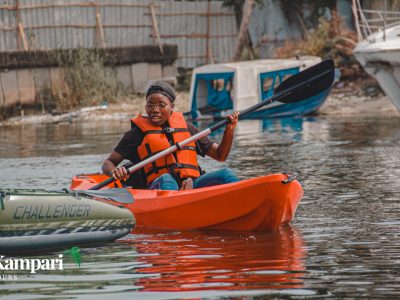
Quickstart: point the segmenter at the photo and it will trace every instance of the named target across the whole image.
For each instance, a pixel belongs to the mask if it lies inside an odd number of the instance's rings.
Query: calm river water
[[[67,261],[65,272],[34,275],[19,275],[17,280],[0,280],[0,294],[6,299],[36,299],[40,298],[85,299],[117,298],[132,299],[180,299],[219,298],[242,299],[297,298],[397,298],[400,294],[400,118],[361,118],[314,118],[240,122],[231,156],[225,164],[218,164],[206,159],[200,163],[207,171],[229,165],[242,179],[274,172],[289,171],[296,172],[304,188],[305,194],[291,226],[283,227],[276,233],[184,232],[136,231],[120,241],[101,247],[81,249],[83,264],[80,268]],[[80,123],[0,128],[0,188],[42,188],[51,189],[69,187],[71,177],[77,173],[98,172],[102,161],[129,126],[126,121],[109,123]]]

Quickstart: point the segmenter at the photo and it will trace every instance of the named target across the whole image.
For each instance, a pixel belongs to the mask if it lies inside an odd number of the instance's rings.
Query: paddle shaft
[[[146,165],[155,161],[163,157],[176,151],[187,144],[197,140],[208,135],[212,132],[210,127],[200,132],[183,141],[178,143],[140,162],[140,163],[136,164],[129,168],[127,170],[129,174],[136,172],[142,168]],[[110,178],[90,188],[89,190],[96,190],[101,188],[115,181],[115,178],[111,177]]]
[[[128,173],[132,173],[137,171],[147,165],[161,158],[178,150],[182,147],[190,143],[208,135],[212,132],[222,127],[226,126],[230,121],[229,119],[225,119],[208,128],[188,138],[183,141],[179,142],[172,146],[134,165],[127,169]],[[250,107],[243,111],[239,115],[239,119],[243,119],[247,115],[252,112],[262,107],[275,101],[282,100],[285,98],[289,97],[293,94],[311,86],[312,83],[333,71],[330,69],[323,72],[321,72],[307,79],[305,82],[301,82],[285,89],[285,90],[276,93],[271,97],[258,103],[255,105]],[[114,182],[116,178],[110,177],[110,178],[90,188],[90,190],[96,190],[108,185],[109,184]],[[292,99],[288,101],[281,101],[287,103],[296,102],[304,99]]]

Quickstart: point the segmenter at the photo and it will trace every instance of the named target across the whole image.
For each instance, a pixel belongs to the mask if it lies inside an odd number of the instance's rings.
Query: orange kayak
[[[292,176],[285,174],[274,174],[227,184],[190,190],[180,191],[146,190],[127,188],[134,198],[133,204],[124,204],[134,215],[138,226],[167,229],[182,230],[200,229],[205,230],[267,231],[272,230],[290,222],[303,195],[303,190],[299,182]],[[70,189],[83,190],[87,189],[109,178],[103,174],[82,174],[74,177]],[[110,184],[106,188],[110,188],[116,184]]]

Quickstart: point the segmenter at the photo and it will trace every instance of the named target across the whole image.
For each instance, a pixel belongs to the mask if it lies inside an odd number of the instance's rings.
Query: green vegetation
[[[65,111],[80,107],[98,105],[104,101],[114,101],[125,94],[120,83],[118,81],[115,70],[110,67],[106,67],[105,62],[105,57],[101,55],[98,51],[93,51],[93,49],[79,49],[74,57],[60,56],[59,58],[61,69],[61,77],[60,83],[52,88],[50,97],[47,97],[50,105],[59,111]]]
[[[355,32],[343,29],[342,23],[340,18],[335,11],[332,11],[332,17],[331,21],[327,21],[324,17],[320,17],[318,26],[314,29],[309,31],[303,40],[287,40],[282,48],[276,48],[275,55],[278,58],[291,57],[301,55],[314,55],[323,58],[333,58],[335,62],[335,65],[341,69],[342,79],[358,77],[365,77],[366,75],[362,68],[353,57],[352,52],[357,40]]]

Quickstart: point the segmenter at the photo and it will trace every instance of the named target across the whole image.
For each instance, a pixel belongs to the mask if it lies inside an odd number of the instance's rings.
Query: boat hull
[[[124,205],[135,214],[137,226],[179,230],[190,230],[194,229],[213,230],[258,231],[267,231],[276,229],[281,225],[290,222],[303,195],[303,190],[299,182],[285,174],[275,174],[246,180],[235,183],[184,191],[141,190],[135,189],[128,189],[135,199],[133,203]],[[91,174],[74,176],[71,189],[87,189],[109,177],[99,174]]]
[[[95,199],[64,192],[51,192],[43,190],[1,190],[0,225],[0,248],[4,253],[15,252],[34,252],[39,250],[98,243],[111,242],[131,232],[135,222],[132,213],[126,209],[103,201],[99,198]]]
[[[372,34],[364,40],[358,43],[353,52],[356,58],[364,68],[366,72],[375,78],[385,93],[391,100],[397,109],[400,111],[400,41],[399,37],[400,33],[400,25],[397,25],[390,28],[386,29],[386,38],[383,37],[383,31]]]

